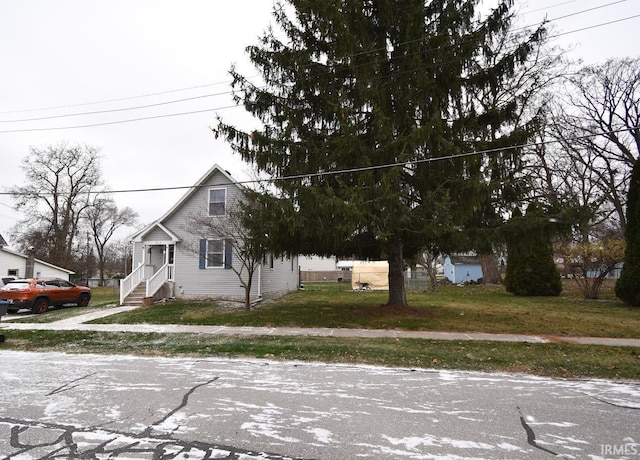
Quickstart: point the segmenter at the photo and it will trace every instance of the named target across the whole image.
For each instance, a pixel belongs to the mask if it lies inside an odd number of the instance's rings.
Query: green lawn
[[[73,353],[130,354],[149,356],[177,356],[201,358],[212,356],[227,358],[249,358],[308,361],[332,363],[365,364],[402,367],[520,373],[570,378],[599,378],[640,380],[640,350],[628,347],[589,346],[582,345],[514,343],[471,341],[445,341],[416,339],[308,337],[242,336],[227,336],[203,334],[117,333],[70,331],[23,331],[13,330],[7,332],[7,342],[0,344],[0,350],[7,349],[45,352],[49,351]]]
[[[259,304],[249,312],[244,311],[239,303],[235,309],[212,302],[174,301],[159,304],[95,321],[103,323],[189,324],[195,325],[323,327],[334,328],[365,328],[550,335],[640,338],[640,308],[632,308],[612,299],[612,285],[603,294],[604,300],[588,301],[580,298],[570,282],[566,282],[566,291],[561,297],[517,297],[507,293],[502,286],[443,286],[438,293],[408,293],[410,309],[396,310],[384,307],[387,297],[387,292],[352,292],[348,285],[333,283],[307,283],[305,290],[291,293],[276,301]]]
[[[411,308],[404,311],[391,311],[383,307],[388,293],[352,292],[348,285],[333,283],[307,284],[305,290],[292,293],[276,301],[263,303],[246,313],[241,305],[233,306],[211,302],[166,302],[105,318],[96,322],[125,323],[324,327],[395,328],[415,330],[471,331],[549,335],[580,335],[640,338],[640,309],[627,307],[613,299],[612,284],[607,285],[600,301],[584,301],[571,283],[566,281],[563,296],[555,298],[526,298],[510,296],[502,287],[468,286],[444,286],[439,293],[410,293],[408,297]],[[614,347],[552,343],[544,344],[406,339],[364,339],[325,337],[225,336],[202,334],[116,333],[65,331],[6,331],[7,339],[0,349],[80,353],[127,354],[204,357],[209,356],[277,359],[427,368],[515,372],[570,378],[603,378],[640,380],[640,350],[632,347]],[[117,293],[103,288],[95,290],[90,309],[117,303]],[[90,310],[69,307],[27,319],[52,321]]]

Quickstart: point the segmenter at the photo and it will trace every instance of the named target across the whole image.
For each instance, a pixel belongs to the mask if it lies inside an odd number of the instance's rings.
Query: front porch
[[[137,265],[129,275],[123,279],[120,285],[120,305],[148,305],[156,297],[174,297],[175,292],[174,283],[174,274],[175,270],[174,259],[175,244],[171,242],[151,243],[144,244],[144,261],[138,261]]]

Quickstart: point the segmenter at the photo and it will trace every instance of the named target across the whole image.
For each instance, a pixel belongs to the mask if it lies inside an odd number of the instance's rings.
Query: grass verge
[[[226,336],[199,334],[119,333],[67,331],[23,331],[13,330],[8,332],[7,342],[0,344],[0,349],[46,352],[117,354],[130,354],[146,356],[219,357],[232,358],[264,358],[276,360],[292,360],[336,363],[381,365],[395,367],[445,369],[521,373],[567,378],[595,378],[640,380],[640,350],[628,347],[613,347],[561,344],[544,344],[460,341],[441,341],[414,339],[355,339],[316,337]]]
[[[231,309],[212,302],[172,301],[97,320],[94,323],[167,324],[289,327],[355,328],[527,334],[541,335],[640,338],[640,308],[631,308],[616,300],[583,300],[575,289],[573,281],[566,281],[564,294],[559,297],[518,297],[507,293],[502,286],[443,286],[438,293],[408,293],[408,301],[412,308],[401,310],[382,307],[387,300],[388,292],[353,292],[348,285],[333,283],[316,284],[303,291],[293,292],[276,301],[258,305],[256,309],[246,312],[240,307]],[[603,291],[603,297],[609,299],[614,287],[611,282],[609,288]]]
[[[332,283],[307,284],[307,290],[292,293],[276,301],[262,304],[250,312],[211,302],[168,302],[93,321],[104,323],[190,324],[203,325],[369,328],[552,335],[599,336],[640,338],[640,309],[627,307],[613,298],[613,283],[603,290],[602,301],[583,300],[572,282],[568,281],[560,297],[518,297],[507,294],[501,286],[443,286],[439,293],[408,293],[410,309],[399,311],[382,308],[388,293],[352,292],[347,285]],[[7,342],[0,345],[0,349],[50,352],[87,353],[242,358],[260,358],[406,367],[524,373],[567,378],[596,378],[640,380],[640,349],[630,348],[555,343],[544,344],[422,340],[418,339],[356,339],[325,337],[224,336],[197,334],[108,333],[71,331],[28,331],[6,330]],[[117,293],[110,288],[99,288],[94,291],[90,308],[55,309],[43,315],[31,316],[24,321],[53,322],[117,302]]]

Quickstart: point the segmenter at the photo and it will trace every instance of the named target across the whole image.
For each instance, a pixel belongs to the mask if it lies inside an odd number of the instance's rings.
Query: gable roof
[[[36,258],[34,261],[42,265],[50,267],[61,271],[70,274],[75,274],[75,272],[55,265],[41,260]],[[21,258],[28,259],[27,255],[19,253],[5,247],[0,247],[0,251],[17,256]]]
[[[5,239],[3,238],[1,234],[0,235],[0,247],[8,246],[7,245],[7,243]]]
[[[203,187],[210,178],[217,172],[221,173],[229,182],[230,184],[235,186],[242,190],[243,188],[231,175],[228,171],[215,164],[191,187],[190,187],[183,197],[174,204],[168,211],[155,221],[129,237],[131,241],[138,241],[156,227],[161,229],[165,232],[175,241],[179,240],[175,235],[164,226],[161,223],[169,217],[187,201],[199,188]]]
[[[134,234],[130,237],[131,241],[140,241],[147,235],[157,228],[166,234],[169,239],[175,242],[179,241],[179,238],[172,232],[162,224],[160,220],[158,220],[147,226],[142,229]]]

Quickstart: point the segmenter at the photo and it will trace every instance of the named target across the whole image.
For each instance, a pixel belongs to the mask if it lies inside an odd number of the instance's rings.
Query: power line
[[[552,22],[571,17],[590,12],[611,6],[628,1],[629,0],[618,0],[606,4],[597,6],[576,12],[571,13],[551,19],[549,22]]]
[[[350,174],[396,167],[405,167],[409,165],[415,165],[471,157],[481,155],[489,155],[507,151],[537,147],[564,142],[573,142],[591,138],[640,129],[640,125],[635,127],[626,128],[582,135],[563,140],[548,140],[505,147],[500,147],[438,157],[427,158],[355,168],[304,174],[261,179],[255,179],[236,181],[235,183],[241,185],[257,184],[257,183],[286,181],[345,174]],[[206,187],[210,187],[210,185],[191,185],[187,186],[157,187],[149,188],[116,190],[89,192],[95,194],[115,194],[183,190],[194,189]],[[8,192],[0,192],[0,195],[16,195],[16,193]]]
[[[27,132],[32,132],[75,129],[104,126],[164,118],[189,115],[208,112],[212,112],[239,107],[239,105],[231,105],[218,107],[174,113],[155,115],[105,122],[101,122],[77,125],[57,127],[29,128],[6,130],[1,130],[0,134]],[[16,122],[33,121],[54,118],[61,118],[71,116],[90,115],[139,109],[165,105],[208,97],[230,94],[232,92],[223,92],[182,99],[141,106],[100,111],[36,118],[31,119],[0,121],[5,123]],[[640,17],[640,14],[638,14],[603,23],[563,32],[550,36],[552,38],[610,25]],[[553,20],[561,19],[578,14],[618,3],[624,2],[629,0],[619,0],[615,2],[557,18]],[[429,65],[431,67],[438,67],[451,62],[439,62],[441,63]],[[517,29],[526,29],[527,27]],[[458,44],[450,46],[457,46]]]
[[[585,1],[583,0],[569,0],[564,2],[558,3],[548,6],[532,10],[525,10],[520,14],[525,15],[541,11],[545,11],[572,3],[574,3],[580,1]]]
[[[10,111],[0,111],[0,114],[20,113],[52,110],[59,109],[70,108],[108,103],[149,97],[197,89],[225,84],[230,84],[229,80],[218,82],[181,88],[162,91],[158,92],[139,95],[109,99],[97,101],[74,104],[31,109],[25,109]]]
[[[0,134],[10,133],[31,132],[62,130],[96,127],[120,124],[156,119],[190,115],[216,111],[240,107],[236,105],[229,106],[224,106],[184,112],[157,115],[105,122],[92,123],[88,124],[58,127],[30,128],[7,130],[0,131]]]
[[[208,94],[173,100],[150,104],[138,106],[102,110],[96,111],[66,114],[22,119],[6,120],[0,120],[0,123],[13,123],[37,121],[60,118],[91,115],[111,113],[150,108],[184,102],[230,94],[230,91]]]
[[[584,31],[589,30],[600,27],[622,22],[640,17],[640,13],[636,15],[630,16],[607,22],[585,27],[564,32],[551,36],[552,39],[556,37]]]
[[[151,104],[124,108],[119,108],[107,110],[57,115],[22,119],[6,120],[0,120],[0,123],[11,123],[37,121],[60,118],[110,113],[154,107],[203,98],[231,94],[231,90],[225,92],[203,95]],[[132,96],[78,104],[35,109],[25,109],[21,110],[0,112],[1,114],[31,112],[84,106],[142,98],[172,93],[224,84],[231,84],[227,81],[219,82],[151,93],[136,96]],[[609,3],[567,14],[547,21],[552,22],[600,9],[628,1],[629,0],[617,0]],[[621,21],[620,20],[563,33],[558,34],[551,37],[556,37],[567,34],[589,29],[603,25],[607,25]],[[545,22],[542,22],[514,29],[514,31],[529,29],[536,26],[539,26]],[[382,49],[372,49],[350,56],[350,57],[377,52]],[[404,45],[412,43],[423,39],[419,39],[401,43],[398,45]],[[572,0],[557,5],[551,6],[553,7],[571,3],[576,0]],[[530,12],[538,11],[551,8],[551,7],[528,11]],[[458,43],[448,46],[458,46],[465,43]],[[621,19],[622,20],[634,18],[637,16]],[[15,132],[13,131],[0,131],[0,133],[5,132]]]

